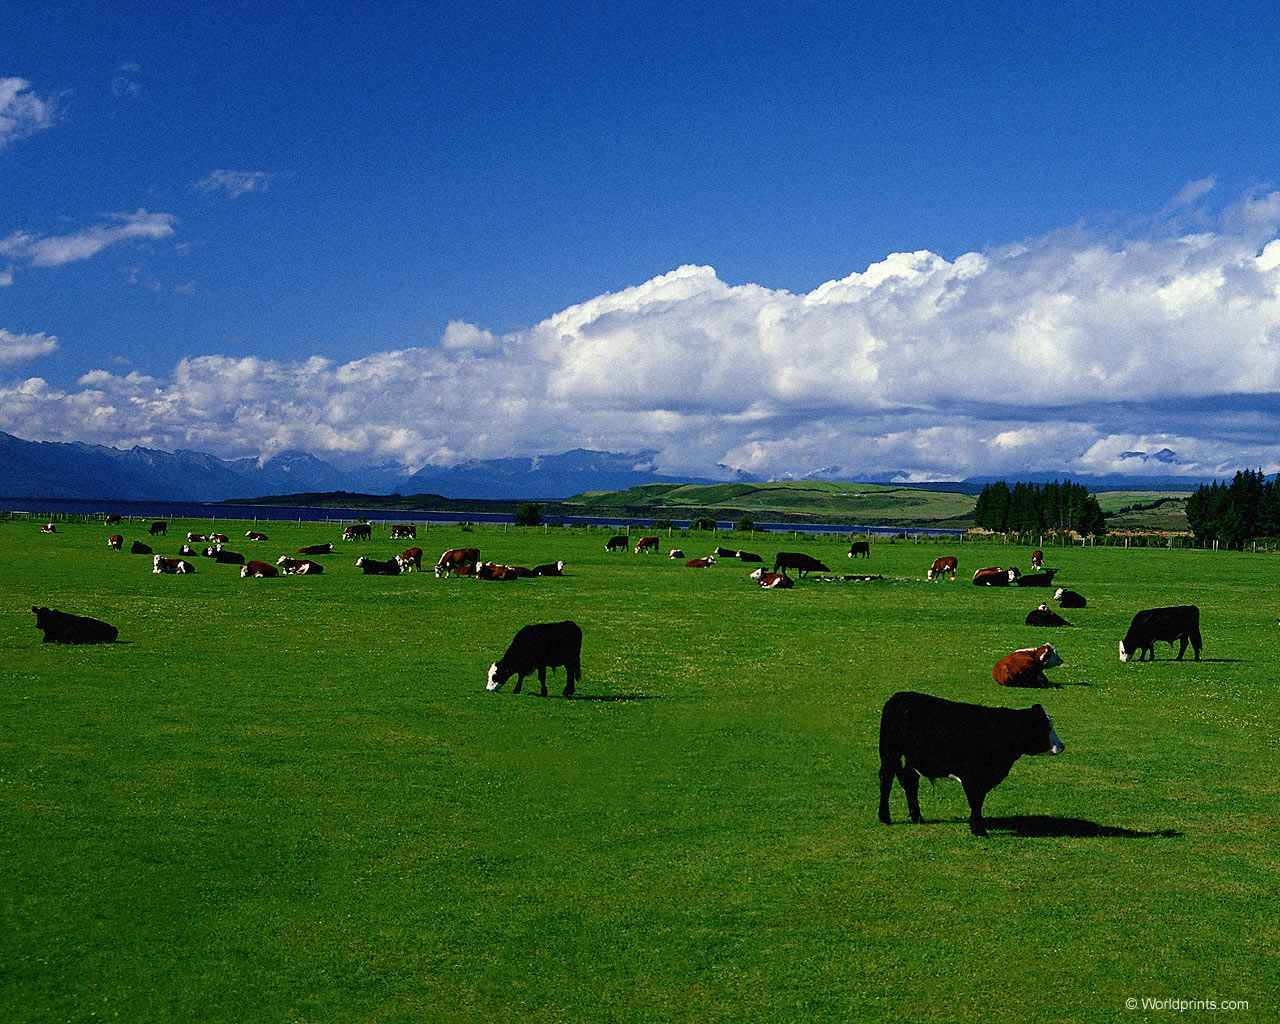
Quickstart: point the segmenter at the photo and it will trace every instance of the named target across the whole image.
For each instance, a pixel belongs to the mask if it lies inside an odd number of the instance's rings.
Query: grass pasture
[[[838,540],[740,539],[751,551],[808,550],[840,572],[884,574],[874,583],[800,582],[793,591],[760,592],[735,561],[696,571],[662,557],[605,553],[602,530],[431,527],[417,541],[431,561],[446,547],[478,545],[484,558],[526,566],[564,558],[567,576],[501,585],[423,575],[362,577],[355,556],[389,557],[404,543],[338,544],[322,576],[241,581],[236,568],[195,557],[195,576],[153,576],[149,559],[107,550],[102,524],[68,524],[43,537],[34,523],[0,522],[0,855],[0,1019],[18,1021],[487,1022],[1140,1021],[1168,1014],[1126,1010],[1127,999],[1247,1000],[1237,1019],[1276,1020],[1280,907],[1276,556],[1166,549],[1048,548],[1045,562],[1090,600],[1069,630],[1032,630],[1022,619],[1048,592],[975,588],[965,581],[979,565],[1028,565],[1028,547],[872,540],[872,558],[851,563]],[[900,688],[1004,707],[1045,704],[1067,749],[1060,757],[1023,758],[985,803],[991,838],[972,838],[959,784],[922,785],[923,826],[911,824],[896,786],[891,828],[876,821],[878,713]],[[484,690],[485,673],[521,624],[571,617],[584,628],[584,676],[574,700]],[[1120,665],[1116,645],[1136,609],[1178,603],[1201,606],[1206,659]],[[999,656],[1047,639],[1064,655],[1056,690],[1001,691],[989,674]],[[102,648],[43,645],[34,626],[33,603],[112,621],[124,642]],[[281,522],[262,546],[236,538],[229,548],[266,559],[337,536],[336,527]],[[957,582],[925,583],[925,568],[943,552],[960,556]],[[715,542],[678,534],[669,544],[699,556]],[[156,550],[176,554],[178,523]]]

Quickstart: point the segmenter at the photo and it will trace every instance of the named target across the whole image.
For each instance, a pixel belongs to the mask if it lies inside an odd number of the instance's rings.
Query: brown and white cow
[[[219,545],[229,543],[229,536],[223,533],[212,533],[208,535],[208,542],[212,544]]]
[[[285,555],[278,559],[276,565],[280,572],[287,575],[296,575],[319,574],[323,572],[323,565],[306,558],[296,558]]]
[[[370,524],[365,523],[363,524],[353,524],[344,528],[341,537],[342,541],[351,541],[359,539],[371,540],[372,529]]]
[[[789,589],[794,587],[794,581],[785,573],[775,573],[767,571],[762,567],[749,574],[750,578],[757,581],[759,586],[763,589]]]
[[[153,574],[187,574],[195,572],[194,566],[190,563],[181,558],[170,558],[156,554],[153,560]]]
[[[273,578],[279,575],[277,568],[269,563],[257,560],[250,560],[242,567],[240,574],[242,578]]]
[[[52,534],[56,533],[56,527],[52,522],[41,526],[41,534]]]
[[[470,574],[474,571],[479,561],[479,548],[474,548],[448,549],[441,555],[435,568],[436,578],[447,577],[452,573],[456,575]],[[467,574],[461,571],[467,569]]]
[[[121,516],[117,514],[106,514],[103,519],[104,525],[118,525],[121,521]]]
[[[699,568],[706,568],[715,563],[715,556],[708,556],[703,558],[695,558],[690,560],[685,563],[686,567]]]
[[[192,532],[186,534],[188,543],[192,544],[201,543],[205,543],[209,540],[205,534]]]
[[[1039,549],[1034,549],[1031,555],[1031,564],[1033,569],[1038,570],[1042,568],[1043,560],[1043,551]]]
[[[418,547],[412,547],[405,550],[401,555],[397,556],[403,571],[407,572],[413,569],[421,570],[422,549]]]
[[[416,539],[416,525],[410,524],[396,524],[391,526],[390,539]]]
[[[251,541],[265,541],[269,538],[266,534],[261,532],[251,530],[246,532],[245,537]]]
[[[121,551],[123,550],[123,537],[119,534],[115,534],[108,538],[107,544],[112,550]]]
[[[1008,586],[1020,576],[1020,572],[1016,567],[1006,570],[997,566],[981,568],[974,573],[973,583],[977,586]]]
[[[1058,684],[1053,683],[1044,675],[1044,670],[1064,664],[1063,660],[1052,645],[1047,643],[1037,648],[1018,650],[1003,658],[993,666],[992,675],[996,682],[1002,686],[1043,688],[1048,687],[1060,688]]]
[[[513,581],[520,578],[516,571],[513,567],[487,562],[483,562],[476,565],[475,570],[475,575],[478,580],[493,581]]]
[[[633,552],[638,554],[647,551],[658,553],[659,538],[655,536],[649,537],[641,537]]]
[[[951,581],[955,580],[958,564],[957,558],[953,556],[943,556],[935,559],[927,574],[927,580],[934,581],[941,579],[944,574],[950,573]]]

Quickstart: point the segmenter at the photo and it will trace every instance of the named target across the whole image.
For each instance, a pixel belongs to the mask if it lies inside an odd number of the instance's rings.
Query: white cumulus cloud
[[[726,467],[771,478],[823,474],[916,480],[1033,472],[1215,475],[1246,465],[1275,473],[1280,462],[1280,193],[1249,194],[1209,225],[1197,214],[1194,231],[1173,231],[1168,220],[1126,233],[1101,233],[1079,227],[952,260],[928,251],[898,253],[804,293],[724,282],[710,266],[683,266],[643,283],[574,305],[525,330],[499,335],[467,322],[450,323],[437,345],[380,351],[347,362],[192,356],[161,377],[94,371],[64,394],[37,378],[0,384],[0,428],[28,437],[194,448],[228,456],[263,455],[297,447],[348,465],[395,460],[411,466],[582,448],[655,451],[660,472],[715,477]],[[1172,206],[1191,204],[1210,187],[1208,181],[1190,185]]]
[[[51,353],[58,349],[57,337],[43,333],[29,334],[16,334],[0,327],[0,365],[26,362]]]
[[[19,77],[0,77],[0,151],[10,142],[48,128],[51,124],[55,108],[53,100],[43,99],[34,93],[29,82]]]

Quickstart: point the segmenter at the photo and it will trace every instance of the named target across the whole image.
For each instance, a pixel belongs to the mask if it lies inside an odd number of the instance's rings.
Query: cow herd
[[[919,778],[960,780],[970,807],[970,827],[975,836],[987,834],[981,813],[984,799],[1022,755],[1059,754],[1065,748],[1041,704],[1022,710],[961,703],[905,690],[891,696],[882,708],[879,741],[879,819],[890,824],[889,797],[895,778],[903,788],[911,820],[920,823]],[[565,669],[564,697],[572,697],[581,676],[582,630],[575,622],[567,621],[526,625],[517,631],[504,654],[489,668],[486,689],[494,692],[514,676],[518,694],[526,677],[536,672],[545,697],[547,670]],[[249,558],[226,549],[227,535],[189,533],[176,558],[157,553],[138,539],[127,550],[150,557],[154,574],[194,573],[197,558],[239,566],[242,578],[321,574],[325,567],[313,558],[333,553],[333,542],[307,545],[272,562]],[[1120,661],[1153,659],[1155,642],[1179,643],[1178,661],[1190,645],[1198,662],[1202,648],[1198,607],[1187,605],[1139,611],[1119,645]],[[710,555],[685,561],[685,566],[707,569],[721,560],[762,563],[748,577],[763,589],[789,589],[811,572],[831,572],[824,563],[803,552],[777,552],[770,571],[761,555],[718,546]],[[563,575],[564,561],[529,568],[482,561],[478,547],[446,549],[433,566],[436,577],[472,577],[486,582]],[[1013,651],[992,665],[991,676],[1000,687],[1056,688],[1045,672],[1065,663],[1051,642]],[[32,606],[46,643],[83,644],[111,643],[117,639],[117,628],[98,619]],[[1032,554],[1032,572],[1023,573],[1015,567],[987,566],[974,571],[973,584],[986,587],[1052,587],[1056,569],[1044,569],[1039,550]],[[411,547],[388,559],[361,554],[354,563],[366,575],[397,575],[422,570],[423,549]],[[1043,601],[1024,619],[1027,626],[1068,628],[1071,624]],[[605,551],[632,549],[636,554],[657,553],[660,538],[646,535],[633,546],[624,535],[610,537]],[[940,556],[927,568],[926,581],[955,580],[959,561],[953,556]],[[1081,593],[1058,587],[1051,596],[1061,609],[1085,609],[1089,604]],[[373,540],[369,524],[355,524],[342,530],[341,541]],[[416,539],[413,525],[392,527],[390,539]],[[855,540],[848,556],[870,558],[869,543]],[[124,534],[112,533],[106,542],[113,551],[125,551]],[[167,536],[167,524],[161,521],[150,524],[148,537]],[[251,543],[267,542],[267,535],[250,529],[244,536]],[[677,548],[668,557],[684,559]]]

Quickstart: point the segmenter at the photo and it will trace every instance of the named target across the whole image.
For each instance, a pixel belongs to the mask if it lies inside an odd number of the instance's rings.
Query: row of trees
[[[1261,471],[1238,471],[1230,484],[1215,482],[1210,485],[1201,485],[1187,500],[1186,513],[1189,526],[1199,542],[1216,542],[1225,547],[1242,547],[1246,541],[1263,537],[1280,537],[1280,475],[1268,482]]]
[[[1082,535],[1100,535],[1106,533],[1105,516],[1097,500],[1083,485],[1056,481],[1042,485],[1018,482],[1011,488],[1003,481],[986,485],[978,496],[973,517],[977,526],[997,532],[1018,531],[1074,531]]]

